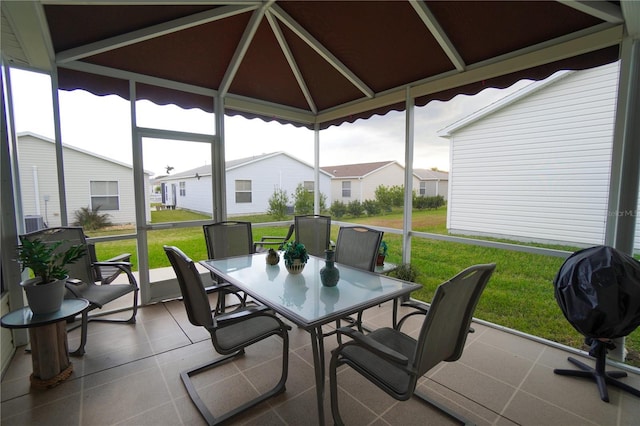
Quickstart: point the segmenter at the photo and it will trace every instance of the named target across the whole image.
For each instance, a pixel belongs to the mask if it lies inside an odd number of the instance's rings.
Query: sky
[[[86,91],[59,91],[62,142],[128,164],[132,164],[129,102],[115,95],[98,97]],[[320,131],[320,167],[326,166],[395,160],[404,165],[405,113],[392,111],[385,115],[331,127]],[[447,102],[434,101],[423,107],[416,108],[414,114],[414,168],[449,170],[449,140],[436,136],[439,130],[527,85],[531,81],[522,81],[504,90],[489,88],[473,96],[459,95]],[[226,116],[225,121],[225,139],[226,159],[231,160],[280,151],[284,151],[309,164],[314,165],[314,132],[308,129],[255,119]],[[11,69],[16,132],[31,132],[53,139],[54,133],[50,80],[48,76],[28,71]],[[144,139],[143,144],[144,168],[157,176],[166,174],[166,166],[173,167],[172,174],[206,165],[210,158],[205,144]],[[213,115],[198,109],[185,110],[174,105],[159,106],[147,101],[140,101],[137,106],[138,126],[214,134]]]

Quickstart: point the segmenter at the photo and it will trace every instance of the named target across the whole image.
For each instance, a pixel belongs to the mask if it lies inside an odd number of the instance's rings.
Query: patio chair
[[[287,234],[283,237],[279,236],[263,236],[260,241],[254,242],[254,248],[255,252],[261,252],[266,251],[270,248],[274,248],[277,250],[281,250],[284,244],[289,241],[293,234],[296,225],[292,224],[289,227]]]
[[[340,264],[346,265],[372,272],[375,271],[378,250],[383,237],[384,232],[361,226],[355,226],[351,227],[340,227],[335,250],[335,261]],[[362,331],[362,311],[359,311],[355,320],[349,317],[343,319],[358,327],[359,331]],[[337,322],[337,328],[340,328],[340,319]],[[340,343],[340,337],[338,334],[338,340]]]
[[[329,248],[331,242],[330,238],[331,226],[331,217],[320,215],[299,215],[294,217],[295,229],[295,240],[305,245],[308,254],[320,257],[324,257],[324,251]]]
[[[92,258],[90,249],[95,252],[95,248],[91,249],[87,242],[82,227],[59,227],[55,228],[46,228],[23,235],[22,237],[32,240],[40,239],[45,242],[51,242],[64,241],[56,250],[66,250],[69,246],[81,244],[88,247],[88,254],[82,257],[78,262],[68,265],[69,279],[66,285],[67,292],[65,298],[83,298],[89,301],[90,305],[82,314],[81,325],[81,342],[77,350],[70,353],[74,355],[84,355],[87,337],[88,322],[95,321],[134,324],[136,320],[138,292],[139,290],[137,282],[132,272],[130,262],[97,262]],[[101,309],[104,305],[131,293],[132,293],[131,317],[124,319],[104,319],[97,316],[88,316],[89,312],[96,309]],[[127,274],[128,284],[113,284],[112,282],[119,273]],[[102,282],[98,279],[106,275],[107,279]],[[105,275],[105,268],[109,274]]]
[[[251,222],[229,221],[224,221],[203,225],[203,230],[209,259],[217,259],[250,254],[254,253],[254,249]],[[218,293],[218,299],[216,305],[216,312],[225,312],[226,308],[226,295],[231,294],[235,295],[239,300],[241,306],[246,305],[246,295],[240,292],[236,287],[231,284],[226,282],[220,277],[211,272],[213,284],[206,287],[207,293]]]
[[[269,398],[284,392],[288,371],[288,332],[290,328],[269,312],[267,306],[258,306],[244,307],[229,313],[213,314],[199,274],[192,260],[176,247],[164,246],[165,251],[176,273],[189,321],[192,325],[205,327],[210,334],[214,349],[223,356],[203,365],[183,371],[180,375],[189,396],[201,415],[209,425],[219,424]],[[276,334],[283,339],[282,370],[280,380],[272,389],[238,407],[216,417],[212,414],[198,394],[191,377],[244,355],[246,347]]]
[[[396,400],[405,401],[415,395],[450,416],[466,424],[468,420],[416,390],[417,380],[442,361],[451,362],[458,360],[462,354],[475,308],[484,289],[495,268],[495,263],[469,267],[441,285],[437,288],[431,304],[422,310],[426,316],[416,339],[400,331],[402,320],[396,328],[380,328],[366,335],[349,327],[341,327],[338,332],[354,339],[341,345],[333,351],[330,364],[330,389],[333,420],[336,425],[344,424],[339,412],[338,400],[337,369],[340,365],[348,365]]]

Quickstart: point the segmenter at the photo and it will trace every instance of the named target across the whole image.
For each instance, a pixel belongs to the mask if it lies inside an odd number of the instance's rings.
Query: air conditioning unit
[[[43,217],[39,215],[27,215],[24,217],[25,225],[25,231],[28,233],[36,231],[42,229],[46,227],[44,223]]]

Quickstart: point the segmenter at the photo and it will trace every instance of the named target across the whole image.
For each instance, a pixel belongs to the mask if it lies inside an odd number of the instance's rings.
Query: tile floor
[[[181,370],[203,363],[216,356],[206,331],[189,324],[181,301],[176,300],[140,308],[136,325],[90,323],[86,356],[72,358],[74,371],[70,379],[55,388],[44,391],[30,389],[28,377],[31,371],[31,356],[20,347],[1,382],[1,424],[6,425],[198,425],[205,424],[188,397],[178,375]],[[611,403],[601,402],[595,385],[587,380],[553,375],[553,368],[572,368],[566,359],[570,354],[562,350],[476,323],[462,358],[458,362],[441,364],[426,375],[418,386],[422,391],[480,425],[640,425],[640,398],[609,388]],[[231,424],[266,425],[317,425],[314,378],[309,334],[293,325],[290,335],[289,373],[286,392],[234,418]],[[274,337],[250,347],[244,357],[198,376],[195,381],[203,398],[214,414],[273,385],[279,376],[280,341]],[[448,425],[456,423],[416,399],[398,403],[347,367],[343,367],[338,376],[341,412],[347,425]],[[390,321],[390,303],[366,312],[365,321],[369,327],[387,326]],[[79,341],[79,329],[69,333],[69,344],[73,349]],[[632,373],[625,381],[632,386],[640,387],[640,375]],[[331,423],[327,381],[325,404],[326,423]],[[327,353],[336,346],[335,336],[325,339]],[[407,324],[405,331],[415,330],[417,324]]]

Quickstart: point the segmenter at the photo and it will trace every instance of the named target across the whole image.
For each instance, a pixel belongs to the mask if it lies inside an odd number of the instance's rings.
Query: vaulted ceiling
[[[434,99],[447,100],[459,93],[475,94],[487,86],[505,87],[522,78],[541,79],[560,69],[581,69],[615,61],[624,32],[638,31],[640,7],[614,1],[391,1],[103,1],[89,2],[71,1],[3,2],[3,52],[10,61],[46,69],[57,67],[60,88],[69,90],[80,88],[99,94],[114,93],[129,98],[129,80],[137,81],[136,97],[212,111],[212,96],[224,97],[227,114],[240,114],[311,127],[317,123],[320,128],[404,108],[407,97],[420,106]]]

